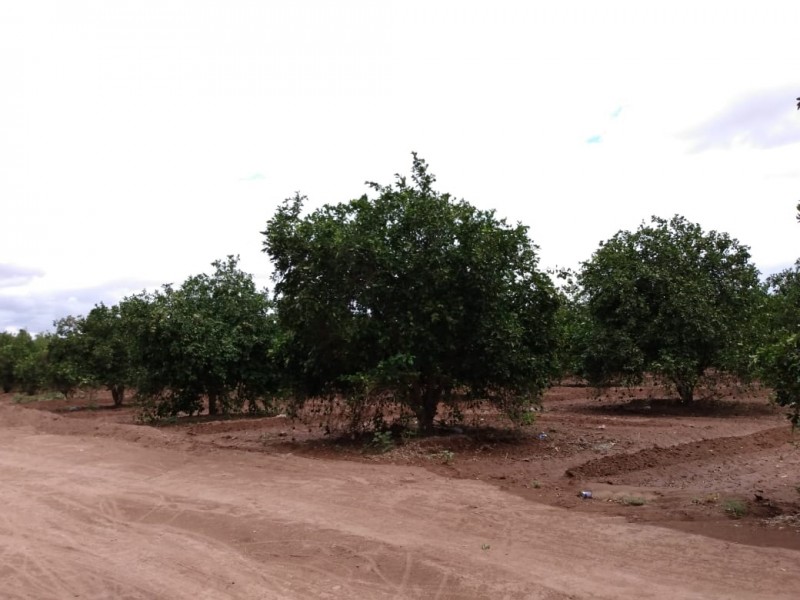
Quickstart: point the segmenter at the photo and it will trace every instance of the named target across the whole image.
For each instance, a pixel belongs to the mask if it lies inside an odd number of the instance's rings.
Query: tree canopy
[[[133,375],[131,356],[131,344],[128,335],[128,327],[123,318],[123,313],[118,305],[108,307],[101,303],[93,308],[82,322],[81,331],[83,335],[83,358],[87,370],[95,382],[104,386],[111,391],[114,403],[117,407],[123,403],[125,390],[132,383]]]
[[[55,332],[46,336],[48,341],[46,353],[48,370],[48,381],[51,386],[66,396],[71,395],[79,386],[95,383],[89,373],[85,358],[85,341],[82,330],[84,319],[70,315],[54,322]]]
[[[800,260],[798,260],[793,267],[786,269],[768,277],[766,282],[769,299],[767,317],[769,321],[768,326],[772,333],[781,335],[795,332],[800,324]]]
[[[274,324],[267,295],[256,288],[251,276],[238,269],[238,258],[229,256],[226,261],[215,261],[213,275],[203,274],[189,277],[178,290],[168,285],[153,294],[145,293],[125,299],[120,307],[133,343],[133,363],[136,368],[135,382],[140,396],[156,417],[198,412],[203,409],[203,401],[207,398],[209,414],[237,410],[246,402],[253,411],[258,399],[276,389],[276,377],[270,357],[274,335]]]
[[[775,391],[775,398],[778,403],[791,409],[789,416],[794,427],[800,425],[800,259],[792,267],[769,277],[767,283],[769,294],[765,319],[766,338],[757,356],[759,373],[764,383],[771,386]]]
[[[701,227],[678,215],[670,220],[654,217],[649,225],[643,224],[635,232],[621,231],[603,244],[584,265],[578,279],[582,297],[591,318],[591,331],[582,350],[585,373],[592,382],[602,385],[621,378],[631,382],[639,380],[647,372],[658,374],[674,384],[682,400],[692,400],[695,386],[708,369],[735,371],[743,369],[748,360],[748,331],[761,297],[757,270],[751,262],[748,248],[726,234],[714,231],[704,232]]]
[[[47,351],[50,337],[42,335],[33,336],[27,331],[22,329],[15,335],[5,332],[0,335],[0,382],[5,393],[15,389],[20,389],[26,393],[31,395],[48,386],[49,378]]]
[[[345,203],[327,205],[303,217],[304,197],[298,194],[285,202],[266,226],[264,249],[275,265],[275,301],[284,338],[283,351],[292,386],[301,396],[340,393],[352,398],[387,398],[413,411],[422,430],[431,430],[440,403],[467,397],[490,400],[515,417],[540,395],[553,369],[556,298],[550,279],[538,270],[537,247],[530,241],[526,226],[508,224],[492,211],[484,211],[433,189],[435,179],[425,162],[414,153],[411,180],[397,174],[394,185],[367,184],[378,195],[374,200],[365,195]]]
[[[0,332],[0,386],[5,394],[11,392],[15,385],[16,381],[15,373],[16,355],[15,335],[9,332]]]

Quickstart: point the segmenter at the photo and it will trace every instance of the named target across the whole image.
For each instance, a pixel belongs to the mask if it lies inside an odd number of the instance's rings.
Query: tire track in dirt
[[[721,459],[738,454],[746,454],[778,447],[791,442],[791,432],[788,427],[784,426],[759,431],[750,435],[723,437],[685,443],[667,447],[658,447],[647,448],[631,453],[614,454],[593,459],[566,470],[566,476],[582,479],[592,479],[648,469],[671,466],[698,460],[708,460],[710,454]]]
[[[178,583],[187,578],[209,581],[215,570],[232,572],[241,586],[241,572],[254,573],[255,582],[234,591],[199,597],[255,598],[260,596],[254,589],[270,590],[276,598],[428,598],[437,594],[443,599],[475,598],[475,591],[453,582],[443,591],[441,581],[449,569],[415,550],[322,527],[315,516],[309,523],[284,523],[264,514],[263,502],[256,513],[225,502],[214,502],[194,495],[184,480],[154,486],[152,476],[142,477],[142,485],[127,485],[122,489],[87,457],[87,466],[71,468],[67,477],[60,475],[59,460],[47,458],[26,469],[30,476],[26,495],[37,499],[25,508],[37,533],[28,543],[0,543],[4,549],[16,545],[17,551],[6,557],[3,598],[51,598],[84,597],[155,598],[192,597],[187,591],[176,596],[174,586],[161,590],[146,584],[137,589],[119,564],[138,564],[149,570],[157,566],[162,578],[165,570]],[[91,553],[90,561],[82,568],[72,563],[70,549]],[[218,556],[211,574],[191,556]],[[6,453],[0,469],[21,461],[21,453]],[[20,522],[9,525],[9,535],[20,538]],[[128,540],[121,548],[111,548],[117,535]],[[210,587],[220,592],[225,583],[217,576]],[[57,441],[49,436],[43,439],[45,450]],[[61,456],[69,465],[76,457],[63,452]],[[318,591],[322,581],[330,596]],[[35,439],[27,435],[20,445]],[[177,550],[164,555],[165,547]],[[51,484],[60,491],[46,491]],[[9,508],[21,512],[21,504]],[[179,488],[170,493],[165,487]],[[227,479],[219,473],[214,479]]]
[[[479,481],[445,479],[419,468],[370,465],[236,452],[212,453],[149,447],[90,433],[44,436],[24,425],[16,429],[5,427],[0,412],[0,503],[8,513],[26,518],[0,520],[0,547],[7,547],[8,567],[0,596],[15,599],[95,598],[197,600],[272,598],[298,600],[370,598],[375,600],[406,599],[475,600],[484,598],[549,600],[649,598],[655,600],[722,598],[791,600],[798,553],[782,549],[740,546],[607,518],[574,513],[528,502]]]

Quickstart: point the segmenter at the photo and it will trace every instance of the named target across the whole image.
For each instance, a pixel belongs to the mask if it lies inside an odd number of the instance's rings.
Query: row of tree
[[[4,392],[18,388],[30,394],[49,387],[68,395],[81,387],[107,387],[111,392],[115,405],[123,404],[126,389],[135,388],[143,407],[156,417],[199,412],[206,403],[211,414],[241,410],[246,403],[248,409],[255,410],[260,399],[267,398],[277,392],[278,384],[271,355],[276,339],[275,316],[266,292],[257,290],[251,276],[241,271],[234,257],[214,262],[214,274],[189,277],[178,289],[168,285],[153,293],[143,293],[129,297],[111,307],[99,304],[84,317],[69,316],[55,322],[55,332],[33,338],[24,330],[15,335],[4,333],[0,339],[0,368]]]
[[[633,231],[621,231],[601,246],[577,273],[562,272],[560,287],[538,267],[537,247],[529,239],[528,230],[435,190],[426,162],[414,155],[411,181],[399,175],[391,186],[368,183],[375,194],[303,214],[304,196],[289,198],[266,224],[263,248],[274,264],[274,295],[257,289],[251,276],[241,271],[234,257],[214,263],[214,274],[190,277],[180,286],[132,296],[111,307],[99,305],[84,317],[67,317],[56,322],[56,332],[34,338],[24,332],[0,337],[0,372],[4,389],[16,387],[32,392],[46,385],[67,393],[82,385],[107,386],[120,404],[127,388],[134,388],[143,407],[155,418],[207,409],[210,413],[265,409],[275,397],[291,398],[298,405],[308,397],[344,400],[354,414],[391,405],[429,431],[443,409],[457,416],[466,402],[489,402],[517,421],[525,420],[547,384],[564,375],[581,376],[594,385],[634,384],[650,373],[672,386],[684,401],[692,401],[695,389],[711,374],[729,373],[745,379],[758,376],[776,388],[778,400],[797,411],[800,382],[800,264],[761,283],[747,248],[723,232],[707,231],[683,218],[654,219]]]

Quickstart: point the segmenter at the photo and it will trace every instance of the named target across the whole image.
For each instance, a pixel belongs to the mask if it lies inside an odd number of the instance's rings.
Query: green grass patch
[[[37,402],[43,402],[57,400],[63,400],[65,397],[61,392],[44,392],[42,393],[29,395],[29,394],[16,393],[12,398],[12,402],[16,404],[25,404]]]
[[[736,499],[728,499],[723,502],[722,506],[725,513],[732,518],[737,519],[744,517],[748,512],[748,506],[746,502]]]
[[[442,464],[451,465],[455,458],[455,453],[449,450],[442,450],[428,456],[429,459],[433,459],[441,461]]]
[[[382,454],[391,451],[395,445],[390,431],[376,431],[368,445],[370,450]]]

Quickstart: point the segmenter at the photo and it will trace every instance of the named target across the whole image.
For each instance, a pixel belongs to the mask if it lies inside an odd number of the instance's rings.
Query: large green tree
[[[537,247],[530,241],[526,226],[509,225],[492,211],[484,211],[432,189],[435,181],[425,162],[414,154],[411,180],[397,174],[394,185],[367,184],[377,194],[323,207],[303,217],[304,197],[298,195],[286,201],[266,226],[264,249],[275,264],[275,298],[284,339],[283,352],[286,367],[299,396],[343,394],[373,402],[384,398],[408,408],[416,415],[420,429],[431,431],[440,402],[466,397],[490,400],[516,416],[537,399],[553,370],[557,300],[550,279],[537,269]]]
[[[794,427],[800,426],[800,259],[794,266],[768,278],[767,283],[770,294],[767,341],[759,352],[758,359],[762,380],[774,388],[776,401],[781,405],[791,409],[789,417]],[[800,202],[796,207],[796,219],[800,223]],[[798,108],[800,111],[800,98],[798,98]]]
[[[7,332],[0,333],[0,384],[4,392],[9,392],[15,389],[20,389],[29,394],[34,394],[48,385],[48,362],[47,358],[49,341],[48,336],[33,336],[24,329],[15,334]]]
[[[33,336],[23,329],[18,332],[14,338],[11,349],[11,354],[13,362],[13,372],[14,384],[30,395],[35,394],[48,385],[47,349],[49,340],[47,336]]]
[[[67,395],[80,385],[105,386],[111,393],[115,407],[122,405],[126,388],[131,384],[133,377],[130,336],[119,305],[108,307],[101,303],[93,308],[86,317],[69,316],[55,321],[56,332],[48,335],[48,377],[50,385]]]
[[[9,332],[0,332],[0,386],[5,394],[12,391],[16,382],[16,378],[14,372],[14,368],[16,360],[15,355],[15,335]]]
[[[767,277],[766,284],[769,299],[766,312],[767,328],[771,337],[779,337],[796,332],[800,326],[800,259],[792,267]]]
[[[93,383],[91,375],[86,365],[84,349],[85,345],[82,330],[84,319],[72,315],[54,321],[55,332],[47,335],[47,357],[48,385],[66,396],[71,395],[80,385],[89,385]]]
[[[776,401],[781,405],[790,408],[789,417],[796,428],[800,423],[800,259],[792,267],[767,278],[769,297],[767,305],[766,317],[763,321],[765,326],[764,343],[757,356],[760,378],[774,389]],[[798,220],[800,220],[800,205],[798,205]]]
[[[581,297],[591,318],[590,333],[586,336],[583,357],[585,375],[595,384],[602,385],[621,379],[632,383],[648,372],[660,375],[673,384],[683,401],[692,401],[695,387],[707,370],[726,371],[743,370],[748,361],[749,337],[753,317],[762,299],[757,270],[751,262],[748,248],[726,234],[714,231],[704,232],[701,227],[678,215],[669,220],[653,217],[650,224],[643,224],[635,231],[621,231],[604,243],[583,266],[578,279],[581,289]]]
[[[274,320],[266,292],[257,290],[252,277],[238,269],[238,258],[229,257],[226,261],[214,261],[214,272],[190,277],[177,290],[168,285],[153,294],[143,294],[126,299],[122,304],[122,314],[134,347],[133,356],[138,392],[157,417],[199,412],[207,398],[209,414],[237,410],[246,402],[255,410],[257,400],[275,392],[277,379],[271,354],[275,336]]]
[[[83,340],[82,357],[86,369],[96,383],[106,387],[112,394],[114,406],[123,405],[126,389],[132,382],[133,377],[131,347],[127,325],[124,320],[120,305],[106,306],[101,303],[93,308],[81,323],[81,331]]]
[[[557,320],[559,336],[558,345],[558,375],[562,378],[580,377],[583,373],[584,367],[584,351],[587,346],[587,341],[592,332],[591,319],[586,304],[581,298],[580,289],[576,281],[576,273],[570,269],[562,269],[550,274],[562,280],[558,289],[559,305],[557,313]]]
[[[800,331],[796,328],[794,332],[777,338],[763,347],[758,354],[758,359],[762,381],[773,388],[775,392],[775,399],[777,403],[790,409],[789,417],[794,427],[800,426]]]

